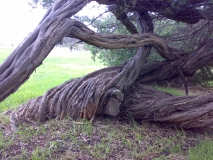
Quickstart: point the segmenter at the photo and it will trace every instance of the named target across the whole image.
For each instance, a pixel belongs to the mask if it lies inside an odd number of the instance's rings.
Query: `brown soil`
[[[131,117],[126,119],[118,119],[106,117],[97,117],[93,125],[86,123],[75,123],[70,119],[65,119],[61,121],[53,120],[37,126],[27,126],[27,125],[20,127],[16,133],[11,134],[9,131],[8,125],[1,125],[1,129],[3,132],[5,144],[0,145],[0,159],[32,159],[32,155],[42,156],[42,151],[45,152],[44,159],[83,159],[87,160],[100,159],[134,159],[151,160],[155,158],[159,158],[171,160],[183,160],[187,159],[188,152],[189,148],[193,147],[201,141],[206,138],[206,132],[197,131],[193,131],[178,129],[174,126],[169,126],[166,124],[161,124],[142,122],[135,122],[131,120]],[[177,145],[180,146],[180,150],[175,149]],[[13,140],[10,145],[9,140]]]

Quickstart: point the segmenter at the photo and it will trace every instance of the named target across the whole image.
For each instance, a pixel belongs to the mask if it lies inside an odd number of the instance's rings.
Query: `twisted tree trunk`
[[[15,110],[6,113],[10,114],[11,122],[15,125],[23,122],[35,123],[44,121],[48,119],[56,118],[61,119],[68,116],[74,119],[79,117],[84,119],[93,120],[95,116],[104,114],[112,116],[116,116],[130,114],[136,119],[163,122],[170,122],[186,128],[195,128],[200,127],[207,128],[211,128],[213,104],[213,99],[211,94],[198,97],[193,96],[177,97],[151,89],[142,85],[144,83],[148,83],[162,80],[171,79],[180,75],[190,76],[197,70],[213,60],[213,50],[210,50],[213,44],[213,40],[210,40],[205,44],[193,52],[187,53],[170,47],[160,38],[156,35],[152,34],[153,26],[148,11],[140,10],[136,5],[128,9],[135,9],[138,13],[138,23],[140,27],[139,33],[128,20],[126,14],[118,10],[112,13],[119,19],[119,12],[124,16],[121,21],[133,35],[97,34],[78,21],[70,18],[76,13],[84,7],[91,0],[58,0],[49,10],[33,33],[27,37],[24,41],[6,60],[0,67],[0,102],[12,93],[29,78],[30,74],[38,67],[56,44],[62,40],[65,36],[79,39],[89,44],[104,48],[128,48],[139,47],[134,57],[124,65],[106,68],[89,74],[84,77],[70,80],[61,85],[49,90],[46,94],[21,105]],[[157,50],[166,60],[162,62],[158,62],[146,63],[150,50],[151,46],[156,48]],[[99,0],[100,3],[109,3],[122,4],[124,1],[117,1]],[[185,17],[181,21],[190,21],[189,17]],[[156,11],[160,10],[158,5],[152,9]],[[191,10],[196,15],[201,16],[198,12]],[[147,0],[145,5],[150,6]],[[130,0],[126,2],[132,3]],[[189,22],[194,23],[194,21]]]
[[[32,100],[26,103],[21,105],[16,111],[11,114],[11,119],[14,124],[18,124],[21,120],[34,122],[46,120],[50,118],[59,118],[61,119],[67,116],[75,119],[79,117],[86,119],[92,119],[97,114],[106,114],[116,116],[119,112],[120,106],[124,99],[124,90],[134,82],[138,76],[143,65],[150,50],[150,47],[145,47],[142,53],[142,48],[139,48],[134,58],[130,61],[124,66],[107,68],[91,73],[84,77],[71,80],[48,91],[45,95]]]
[[[11,113],[11,122],[16,125],[22,121],[26,122],[35,123],[39,120],[44,121],[48,119],[55,118],[61,119],[67,116],[71,117],[74,119],[81,117],[92,121],[95,116],[104,114],[114,116],[130,114],[136,119],[149,121],[162,122],[169,122],[185,128],[211,128],[213,119],[212,113],[213,105],[213,101],[212,94],[210,94],[199,96],[184,96],[176,97],[169,94],[161,92],[151,88],[143,86],[141,82],[148,82],[170,78],[177,76],[176,65],[180,63],[184,73],[189,74],[194,70],[205,64],[213,59],[213,51],[207,50],[210,44],[212,46],[213,40],[208,43],[195,52],[193,52],[180,61],[180,60],[175,61],[177,64],[168,61],[155,63],[144,63],[144,61],[149,52],[150,47],[140,48],[134,58],[125,65],[121,66],[111,67],[99,70],[81,78],[71,80],[50,90],[43,96],[39,97],[19,106],[17,111]],[[201,56],[200,52],[204,53],[207,58],[203,58],[200,62],[198,55],[197,58],[194,62],[191,58],[191,63],[188,63],[187,58],[196,56],[197,54]],[[187,70],[189,69],[193,63],[193,69]]]
[[[65,36],[79,39],[87,43],[103,48],[115,49],[122,48],[131,48],[143,46],[151,44],[156,47],[163,57],[172,60],[176,59],[181,56],[179,52],[167,46],[167,44],[160,38],[155,35],[146,33],[142,34],[128,35],[100,34],[95,33],[83,24],[76,20],[69,18],[76,13],[84,7],[90,0],[80,0],[76,1],[72,0],[60,0],[55,3],[48,11],[38,26],[13,52],[5,61],[0,67],[0,101],[4,100],[8,96],[17,90],[29,77],[36,68],[41,65],[43,60],[48,56],[49,52],[53,49],[55,45],[59,43]]]

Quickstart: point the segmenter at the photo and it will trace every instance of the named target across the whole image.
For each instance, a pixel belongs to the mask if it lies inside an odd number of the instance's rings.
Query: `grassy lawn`
[[[12,159],[16,160],[23,159],[35,160],[64,159],[81,159],[90,160],[109,159],[123,159],[158,160],[183,160],[187,159],[194,160],[212,160],[213,150],[212,134],[207,134],[204,132],[197,132],[180,129],[163,124],[159,124],[143,122],[135,122],[130,116],[125,119],[120,119],[105,117],[96,117],[94,124],[86,122],[80,125],[71,119],[67,118],[60,120],[50,120],[38,126],[23,124],[19,127],[18,131],[13,134],[9,133],[9,122],[8,118],[0,114],[0,159]],[[61,49],[55,48],[50,54],[39,68],[33,73],[28,81],[18,89],[18,91],[0,103],[0,112],[13,108],[30,99],[43,94],[49,89],[60,84],[69,79],[82,76],[97,69],[104,67],[99,61],[92,61],[88,52],[71,52],[67,49]],[[0,63],[13,51],[11,49],[0,48]],[[181,95],[180,91],[155,86],[157,89],[177,95]]]
[[[67,49],[55,48],[44,61],[41,66],[38,67],[35,72],[31,75],[29,80],[23,85],[12,95],[2,102],[0,102],[0,112],[13,108],[26,101],[30,99],[38,96],[44,94],[47,90],[60,84],[70,79],[83,76],[91,72],[104,67],[103,64],[98,61],[94,62],[91,58],[91,54],[89,52],[81,51],[71,52]],[[5,59],[12,51],[12,49],[0,48],[0,63],[2,63]]]

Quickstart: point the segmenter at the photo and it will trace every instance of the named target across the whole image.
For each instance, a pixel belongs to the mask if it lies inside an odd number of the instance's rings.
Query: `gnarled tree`
[[[210,63],[213,59],[213,42],[212,38],[213,18],[213,2],[210,0],[187,0],[183,1],[163,0],[96,0],[97,3],[108,5],[109,10],[116,16],[132,35],[105,34],[96,33],[87,27],[81,22],[72,18],[75,14],[83,8],[91,0],[58,0],[49,8],[46,14],[37,27],[14,51],[5,61],[0,67],[0,99],[1,101],[14,92],[28,79],[30,75],[42,62],[55,45],[65,37],[76,38],[89,44],[102,48],[114,49],[121,48],[133,48],[138,47],[137,51],[134,57],[126,63],[119,66],[110,67],[99,70],[80,78],[70,80],[61,85],[51,89],[44,95],[39,97],[19,106],[17,110],[8,112],[11,118],[11,123],[16,125],[22,121],[33,123],[53,118],[57,118],[61,119],[67,116],[74,118],[82,117],[89,120],[93,120],[95,116],[104,114],[114,116],[130,114],[136,119],[160,122],[169,122],[187,128],[211,128],[213,119],[213,101],[212,94],[197,96],[188,96],[176,97],[169,94],[160,92],[143,85],[152,82],[168,80],[178,77],[182,78],[187,94],[187,82],[185,77],[192,76],[197,70]],[[153,19],[161,17],[163,22],[165,18],[184,23],[195,27],[194,32],[187,33],[187,27],[178,34],[173,35],[174,40],[171,44],[171,37],[161,37],[152,31],[154,30]],[[183,47],[171,47],[174,42],[178,40],[186,40],[190,43],[193,37],[208,27],[205,39],[198,39],[196,50],[187,50]],[[147,62],[147,58],[150,53],[151,47],[154,47],[157,51],[165,60],[160,62]],[[135,12],[134,21],[128,17],[128,12]],[[134,26],[136,21],[138,27]]]

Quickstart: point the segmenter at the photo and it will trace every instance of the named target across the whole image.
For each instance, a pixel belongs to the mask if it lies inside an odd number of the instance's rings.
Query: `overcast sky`
[[[46,11],[41,7],[41,6],[35,9],[33,9],[28,5],[27,1],[31,1],[29,0],[0,0],[0,44],[10,45],[13,44],[16,46],[21,43],[24,38],[31,32],[34,30],[42,18]],[[79,15],[88,15],[92,16],[96,14],[96,15],[102,12],[104,12],[104,6],[100,6],[96,3],[92,2],[79,13]],[[91,11],[92,8],[92,13]]]
[[[0,43],[6,44],[8,45],[12,44],[17,45],[31,32],[32,32],[37,25],[40,21],[45,13],[45,9],[44,11],[41,6],[36,9],[33,9],[28,5],[27,0],[0,0]]]

